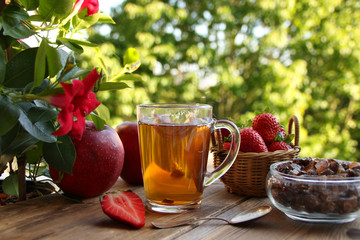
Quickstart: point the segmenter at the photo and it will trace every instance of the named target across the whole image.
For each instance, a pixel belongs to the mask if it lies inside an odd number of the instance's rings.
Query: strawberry
[[[277,136],[279,136],[283,141],[287,135],[287,134],[283,126],[280,126],[279,132],[278,132]]]
[[[231,145],[231,142],[227,142],[223,143],[223,148],[229,150]]]
[[[145,224],[145,209],[142,201],[140,197],[136,194],[132,192],[128,191],[129,192],[123,192],[107,193],[101,201],[101,205],[103,212],[111,218],[117,221],[139,228],[143,227]]]
[[[280,125],[278,120],[276,117],[269,113],[264,113],[262,114],[256,115],[252,122],[252,125],[253,129],[257,131],[262,137],[266,143],[268,143],[272,142],[278,133],[280,129]]]
[[[268,150],[271,152],[278,150],[288,150],[292,148],[290,145],[285,142],[281,141],[276,141],[272,142],[268,147]]]
[[[240,151],[245,152],[268,152],[267,146],[266,145],[263,139],[260,134],[251,127],[250,127],[245,128],[240,130],[241,140],[240,147]]]

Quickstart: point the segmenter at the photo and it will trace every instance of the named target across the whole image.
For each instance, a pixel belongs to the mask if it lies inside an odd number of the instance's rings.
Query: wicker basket
[[[299,123],[296,116],[292,116],[289,121],[288,130],[288,134],[292,134],[292,125],[295,124],[295,144],[292,149],[286,151],[284,150],[280,150],[273,152],[254,153],[252,152],[239,152],[236,160],[230,169],[220,179],[224,184],[226,188],[229,192],[241,195],[260,197],[266,196],[265,182],[268,171],[271,164],[276,162],[290,160],[297,157],[300,151],[299,142]],[[227,156],[228,150],[224,149],[220,130],[216,130],[215,134],[212,138],[213,147],[212,149],[214,157],[214,168],[218,167]]]

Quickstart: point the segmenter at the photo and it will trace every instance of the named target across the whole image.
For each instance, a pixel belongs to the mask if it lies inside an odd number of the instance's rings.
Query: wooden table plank
[[[309,223],[292,220],[277,209],[273,209],[271,213],[264,217],[250,223],[245,223],[234,226],[228,225],[221,222],[209,221],[188,232],[177,239],[217,239],[268,239],[322,239],[351,239],[346,235],[346,231],[351,228],[359,228],[360,224],[359,219],[351,223],[341,224]],[[269,198],[252,198],[242,203],[240,206],[235,206],[219,216],[231,219],[238,212],[240,207],[246,209],[250,209],[256,206],[271,204]]]
[[[221,182],[217,182],[205,189],[204,198],[201,208],[188,213],[176,214],[162,214],[150,212],[146,212],[146,225],[142,229],[137,230],[112,220],[102,212],[98,197],[87,199],[82,203],[74,203],[57,194],[0,207],[0,239],[12,240],[17,239],[112,239],[132,240],[141,239],[230,239],[264,239],[268,240],[275,239],[350,239],[345,233],[350,228],[360,228],[360,220],[345,224],[313,224],[292,220],[276,209],[266,216],[253,222],[241,224],[237,226],[231,226],[219,221],[205,221],[200,224],[169,229],[154,229],[150,226],[152,221],[165,221],[178,220],[195,217],[212,216],[218,216],[230,218],[242,211],[259,205],[270,204],[268,198],[251,198],[228,193]],[[144,188],[127,185],[120,178],[112,190],[132,190],[144,199]]]

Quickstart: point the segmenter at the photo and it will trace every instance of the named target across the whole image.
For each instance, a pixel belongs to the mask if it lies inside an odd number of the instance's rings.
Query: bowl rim
[[[299,175],[301,176],[292,175],[280,172],[276,170],[276,167],[282,164],[289,163],[287,162],[292,162],[292,160],[286,160],[288,161],[283,161],[274,163],[270,165],[269,175],[270,174],[277,175],[282,177],[287,180],[303,182],[322,183],[326,182],[327,183],[350,183],[348,182],[355,183],[360,182],[360,176],[356,177],[340,177],[332,175],[328,176],[324,175]],[[349,161],[341,160],[337,159],[331,159],[336,161],[345,162],[351,162]],[[321,158],[316,158],[319,159]]]

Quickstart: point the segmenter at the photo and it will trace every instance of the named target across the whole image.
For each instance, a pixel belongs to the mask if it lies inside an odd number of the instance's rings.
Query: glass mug
[[[204,186],[208,186],[223,175],[231,166],[235,160],[239,150],[240,144],[240,134],[236,125],[229,121],[225,120],[214,120],[212,117],[212,106],[204,104],[167,104],[155,103],[153,104],[142,104],[137,106],[137,116],[140,148],[140,152],[144,186],[146,198],[145,204],[148,209],[156,212],[175,213],[183,212],[200,207],[203,194]],[[207,172],[207,164],[211,134],[216,128],[227,128],[232,134],[233,138],[228,156],[218,168],[211,172]]]

